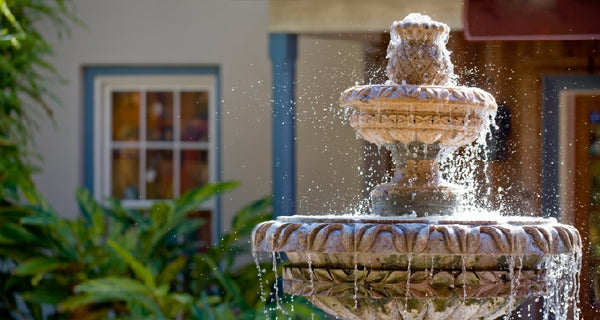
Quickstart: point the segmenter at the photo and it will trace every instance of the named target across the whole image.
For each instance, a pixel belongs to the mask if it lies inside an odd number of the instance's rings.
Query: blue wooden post
[[[273,192],[273,212],[274,216],[294,215],[296,207],[296,182],[295,125],[295,63],[297,55],[297,34],[283,34],[275,33],[270,35],[269,42],[270,55],[272,63],[272,117],[273,125],[272,140]]]

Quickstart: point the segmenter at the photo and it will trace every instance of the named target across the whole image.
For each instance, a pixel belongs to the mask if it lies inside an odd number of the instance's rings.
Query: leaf
[[[130,303],[136,303],[141,305],[155,314],[160,319],[164,319],[162,312],[156,302],[152,300],[153,290],[143,283],[137,280],[123,277],[109,277],[105,278],[94,279],[83,282],[75,287],[75,292],[83,295],[72,296],[62,302],[59,306],[61,309],[72,310],[90,304],[96,304],[114,301],[124,301]]]
[[[94,304],[98,304],[117,301],[124,301],[128,303],[136,303],[141,305],[155,314],[160,320],[165,319],[159,307],[152,299],[145,295],[135,291],[121,291],[117,290],[110,292],[103,291],[95,293],[77,296],[72,296],[66,299],[61,303],[59,305],[59,309],[66,310],[74,310],[83,306]]]
[[[207,313],[207,311],[201,309],[196,305],[192,305],[191,310],[190,310],[195,320],[204,320],[209,319],[209,315],[205,313]]]
[[[88,227],[92,230],[93,235],[98,236],[102,235],[105,231],[104,213],[102,208],[89,192],[88,190],[82,187],[77,187],[76,194],[77,202],[82,213],[88,224]]]
[[[207,293],[204,291],[202,291],[201,296],[201,301],[204,306],[203,310],[199,308],[195,305],[193,310],[196,315],[197,318],[200,319],[215,320],[215,317],[211,309],[211,305],[208,299]]]
[[[200,218],[190,218],[176,226],[173,232],[176,236],[177,235],[185,236],[192,232],[197,232],[200,227],[204,226],[206,223],[205,219]]]
[[[244,309],[248,309],[249,307],[247,303],[244,299],[242,292],[238,286],[221,272],[214,261],[209,257],[205,256],[205,260],[212,270],[215,277],[225,290],[227,294],[229,294],[236,303],[239,308]]]
[[[11,239],[16,242],[29,243],[39,243],[39,240],[37,236],[21,226],[14,223],[6,222],[0,228],[0,235],[6,238]]]
[[[21,297],[26,301],[39,304],[46,303],[52,305],[56,305],[69,296],[69,295],[63,290],[67,288],[62,288],[43,286],[38,286],[32,290],[21,293]]]
[[[33,205],[45,211],[54,213],[53,209],[54,210],[43,196],[35,187],[32,182],[31,184],[21,187],[21,191],[24,195],[27,200]]]
[[[21,218],[20,221],[22,224],[29,225],[33,225],[46,226],[55,224],[57,221],[56,217],[52,216],[44,215],[36,215],[34,216],[30,216]]]
[[[98,294],[116,292],[132,292],[151,295],[153,289],[138,280],[125,277],[107,277],[103,278],[98,278],[85,281],[75,287],[75,293]]]
[[[18,266],[14,271],[15,275],[22,276],[30,275],[41,274],[58,269],[67,265],[63,262],[54,258],[40,257],[35,257],[27,260]]]
[[[187,218],[187,214],[186,216],[173,217],[173,219],[168,223],[161,225],[159,229],[152,234],[152,238],[149,249],[149,253],[154,253],[157,248],[163,245],[171,239],[175,238],[178,236],[184,236],[192,232],[196,231],[205,224],[204,220],[200,218]]]
[[[170,284],[176,276],[187,264],[188,258],[185,256],[179,256],[164,267],[158,275],[156,282],[157,284],[162,285]]]
[[[188,312],[193,302],[193,299],[191,295],[186,293],[171,293],[160,300],[162,309],[165,314],[171,319],[175,318],[179,315]]]
[[[3,219],[18,219],[29,215],[31,212],[26,206],[22,206],[10,205],[12,206],[0,207],[0,218]]]
[[[236,320],[237,318],[235,314],[233,312],[233,307],[227,304],[219,304],[215,306],[215,314],[217,314],[219,318],[217,319],[222,320]]]
[[[176,202],[176,216],[184,215],[192,211],[197,209],[200,205],[214,196],[218,194],[232,189],[238,186],[240,184],[237,182],[218,182],[216,183],[208,184],[198,189],[193,189],[188,191],[181,196]]]
[[[152,205],[150,212],[151,214],[151,218],[153,223],[156,228],[164,227],[168,227],[172,222],[173,218],[173,205],[169,202],[163,201],[165,202],[158,202]]]
[[[103,320],[108,318],[107,314],[112,310],[106,307],[100,307],[95,306],[88,308],[79,308],[72,311],[69,315],[69,319],[90,320]]]
[[[110,199],[110,201],[112,208],[111,210],[107,210],[107,213],[111,216],[116,218],[121,221],[131,223],[135,223],[137,228],[143,230],[151,226],[151,219],[141,214],[137,211],[123,207],[118,199]]]
[[[11,245],[17,243],[16,241],[10,238],[3,236],[0,232],[0,245]]]
[[[253,202],[241,209],[234,217],[232,224],[232,229],[236,231],[242,230],[244,227],[248,227],[249,225],[253,228],[256,224],[254,224],[256,218],[258,215],[262,220],[266,214],[270,216],[270,212],[264,212],[272,207],[272,198],[268,197]],[[249,224],[251,221],[253,224]]]
[[[134,258],[132,254],[121,246],[111,239],[110,238],[107,242],[109,246],[115,250],[118,255],[123,259],[132,270],[138,278],[144,282],[148,286],[154,289],[156,285],[153,275],[150,270],[143,266],[141,262]]]
[[[29,209],[33,211],[33,215],[19,219],[22,225],[29,226],[38,226],[49,232],[44,232],[45,237],[42,239],[38,239],[35,243],[53,250],[54,249],[60,251],[60,255],[74,261],[78,260],[77,251],[77,246],[81,239],[75,240],[74,228],[76,228],[76,223],[67,219],[60,217],[50,210],[34,206],[28,206]]]
[[[189,294],[181,293],[173,293],[169,295],[169,300],[170,300],[179,304],[184,305],[188,305],[192,303],[193,299]]]

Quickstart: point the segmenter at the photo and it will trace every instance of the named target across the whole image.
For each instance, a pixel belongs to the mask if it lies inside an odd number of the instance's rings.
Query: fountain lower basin
[[[576,228],[558,223],[554,219],[515,217],[501,217],[495,220],[467,220],[451,216],[418,218],[359,216],[288,216],[259,224],[253,233],[252,244],[256,252],[285,253],[288,261],[283,268],[284,292],[309,297],[314,304],[332,314],[348,319],[493,319],[507,313],[527,297],[547,295],[547,285],[566,278],[571,281],[572,274],[556,274],[552,268],[556,264],[577,264],[581,242]]]

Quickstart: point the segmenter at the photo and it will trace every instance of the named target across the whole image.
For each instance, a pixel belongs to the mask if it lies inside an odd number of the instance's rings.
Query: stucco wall
[[[359,204],[361,195],[362,179],[359,173],[362,162],[362,142],[357,139],[355,131],[344,118],[344,111],[339,106],[340,93],[364,78],[363,43],[353,40],[342,40],[329,36],[306,35],[301,37],[299,42],[297,87],[298,103],[297,111],[298,161],[298,214],[326,214],[346,212]]]
[[[66,85],[52,85],[51,89],[62,101],[64,105],[55,109],[55,126],[44,122],[37,136],[37,148],[44,158],[43,173],[34,176],[38,187],[61,214],[72,217],[78,213],[73,197],[76,186],[82,184],[83,108],[82,68],[86,66],[111,65],[199,65],[218,66],[221,72],[222,98],[222,177],[226,180],[239,180],[243,183],[241,187],[223,197],[223,226],[227,226],[233,213],[247,202],[269,194],[271,190],[271,125],[270,121],[271,65],[268,56],[268,0],[237,1],[229,0],[180,0],[176,2],[139,0],[112,0],[94,1],[76,0],[76,14],[88,27],[73,27],[71,36],[56,43],[56,55],[51,61],[61,75],[69,81]],[[363,77],[355,71],[344,72],[339,80],[320,72],[330,70],[331,56],[343,51],[357,59],[344,63],[346,70],[360,70],[362,47],[353,41],[330,40],[315,41],[309,37],[301,37],[299,45],[298,78],[299,82],[298,94],[303,96],[298,105],[299,113],[299,199],[311,198],[311,202],[320,203],[331,196],[330,172],[336,161],[342,161],[334,175],[340,177],[356,173],[356,165],[346,166],[346,158],[335,157],[330,161],[320,147],[327,143],[329,151],[336,149],[339,142],[333,143],[311,132],[308,118],[326,116],[332,120],[335,114],[323,109],[336,102],[340,89]],[[337,137],[338,130],[349,130],[337,121],[332,121],[319,126],[318,131],[328,131],[324,138]],[[352,151],[357,143],[353,134],[344,133],[343,143]],[[360,185],[354,177],[343,182],[344,188],[356,189],[354,184]],[[313,186],[326,186],[316,193],[307,191],[307,180]],[[356,155],[348,158],[355,161]],[[320,85],[315,81],[326,81]],[[47,34],[54,36],[50,29]]]

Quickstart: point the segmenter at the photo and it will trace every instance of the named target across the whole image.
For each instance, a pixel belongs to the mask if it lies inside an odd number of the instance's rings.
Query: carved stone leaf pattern
[[[551,234],[548,234],[548,232],[543,232],[547,230],[545,230],[537,228],[531,228],[527,227],[529,228],[524,228],[527,233],[531,236],[537,246],[544,252],[550,252],[551,248],[555,248],[552,244],[553,240]]]
[[[429,236],[430,230],[429,226],[425,225],[417,225],[415,231],[407,227],[407,232],[405,235],[407,238],[407,248],[413,253],[419,253],[424,252],[427,247]]]
[[[343,224],[322,224],[319,228],[318,227],[319,231],[310,235],[315,237],[310,237],[306,240],[312,241],[308,243],[307,242],[307,246],[311,252],[322,252],[325,247],[332,232],[343,229]]]
[[[276,223],[275,221],[268,221],[260,224],[256,226],[252,233],[251,239],[253,244],[259,246],[257,245],[261,245],[265,243],[264,239],[267,234],[267,229],[272,225]],[[262,248],[257,247],[253,247],[256,249],[254,250],[259,250]]]
[[[326,248],[344,253],[372,253],[374,246],[382,241],[389,241],[393,245],[387,250],[392,250],[397,254],[414,254],[431,252],[432,248],[429,247],[430,233],[435,231],[443,235],[444,243],[449,254],[480,254],[479,249],[492,246],[497,254],[513,255],[543,253],[548,254],[569,253],[582,242],[572,227],[560,225],[544,226],[524,226],[488,225],[476,226],[454,225],[430,225],[422,223],[392,224],[360,223],[355,224],[333,223],[313,223],[309,224],[272,222],[261,223],[255,229],[253,235],[253,245],[258,250],[276,252],[284,248],[289,252],[322,252]],[[487,234],[486,239],[491,239],[491,243],[482,246],[482,234]],[[329,241],[341,241],[341,246],[332,245]],[[535,247],[527,246],[530,241]],[[489,252],[482,252],[486,254],[493,254]]]
[[[353,290],[337,293],[341,297],[352,297],[356,295],[360,298],[376,295],[389,298],[407,298],[406,288],[408,288],[410,297],[418,298],[460,296],[466,298],[485,298],[506,296],[512,293],[515,297],[528,296],[541,293],[545,289],[544,272],[532,270],[523,270],[518,274],[519,278],[511,283],[509,271],[442,271],[416,270],[411,272],[403,271],[395,271],[367,270],[308,268],[285,267],[283,274],[285,292],[296,295],[301,294],[306,296],[331,294],[330,289],[337,286],[348,287],[356,287],[360,294]],[[406,280],[410,274],[410,281]]]
[[[316,297],[312,302],[320,308],[348,320],[413,320],[436,319],[495,319],[505,314],[510,304],[508,300],[503,298],[479,300],[468,300],[464,301],[457,297],[449,298],[441,308],[439,303],[444,303],[438,299],[434,302],[431,298],[420,301],[415,300],[395,299],[386,300],[365,298],[357,300],[357,308],[354,308],[355,302],[351,299],[337,299],[329,297]],[[367,310],[375,310],[374,314],[368,312]],[[516,301],[518,304],[521,300]]]
[[[489,235],[492,239],[496,249],[502,254],[506,254],[510,253],[510,248],[511,246],[508,239],[504,233],[500,229],[493,226],[481,226],[480,231],[485,233]]]

